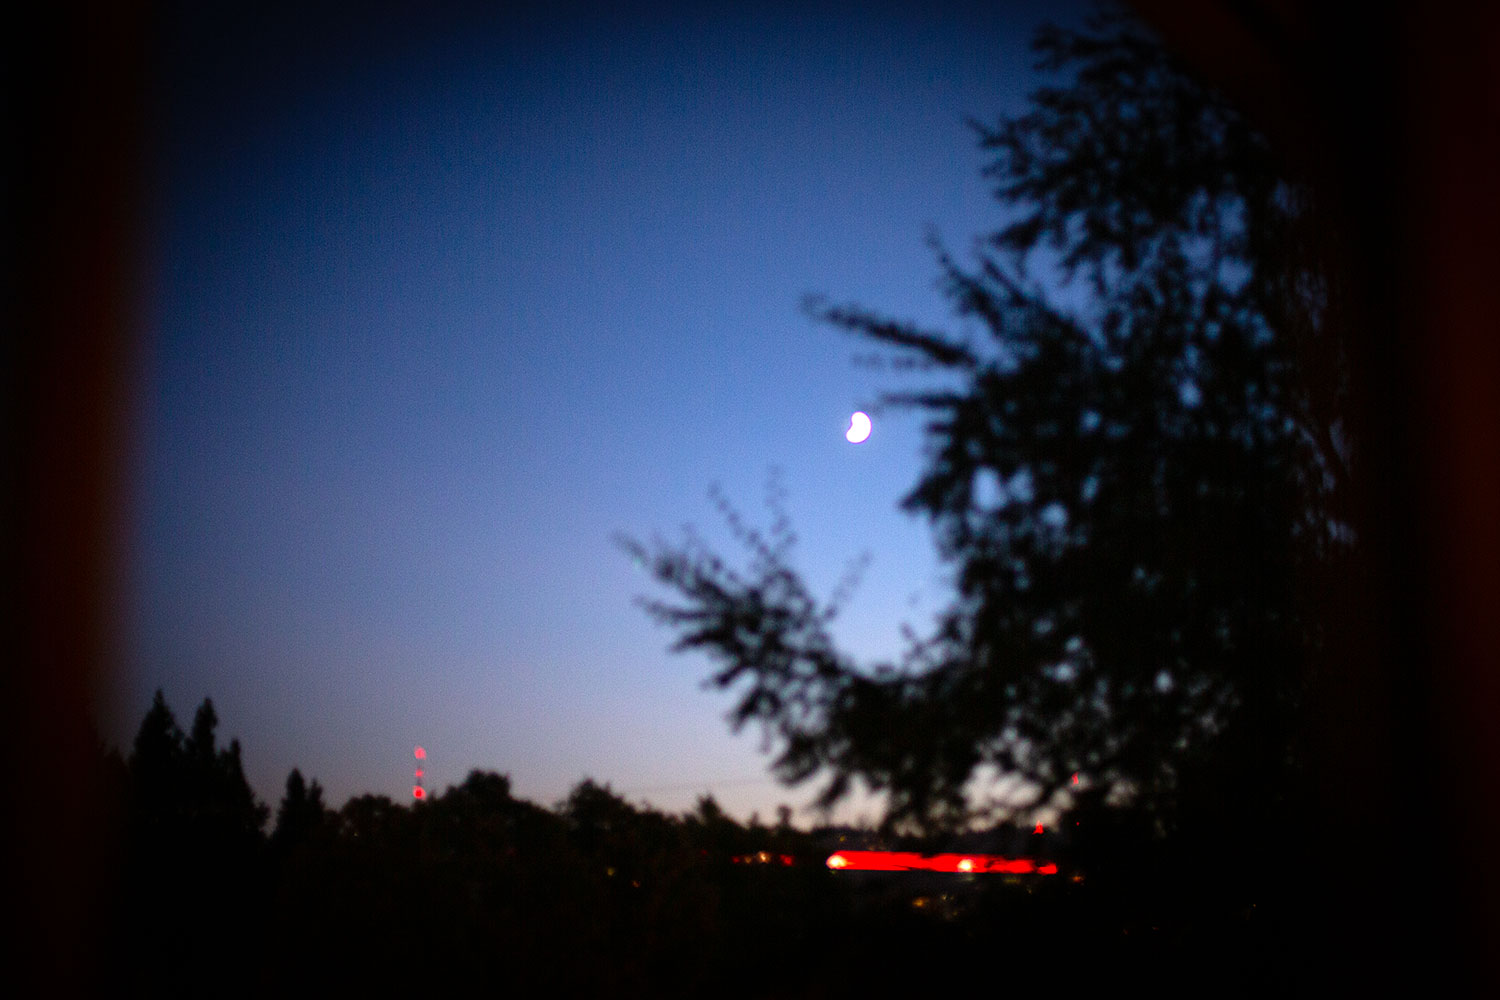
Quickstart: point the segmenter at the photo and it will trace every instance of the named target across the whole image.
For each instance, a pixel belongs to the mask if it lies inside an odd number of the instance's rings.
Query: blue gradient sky
[[[671,638],[633,604],[651,584],[611,540],[616,533],[677,539],[685,523],[730,550],[707,490],[715,482],[750,519],[763,522],[767,472],[777,467],[798,536],[797,563],[824,596],[862,551],[873,560],[836,632],[869,660],[895,655],[902,620],[923,628],[948,596],[925,526],[895,509],[920,469],[920,424],[913,414],[877,414],[872,439],[853,447],[842,438],[849,414],[898,380],[851,363],[864,347],[801,313],[809,292],[954,330],[923,238],[929,226],[960,252],[1000,220],[979,172],[985,161],[963,119],[1015,113],[1036,83],[1025,44],[1041,18],[1076,19],[1074,6],[936,5],[901,13],[826,5],[797,13],[653,9],[628,15],[406,14],[387,4],[352,25],[333,16],[177,15],[164,21],[146,247],[129,568],[122,605],[127,667],[107,700],[110,732],[126,746],[158,686],[186,726],[203,696],[215,699],[223,737],[239,736],[252,785],[273,806],[292,766],[321,781],[334,805],[365,791],[408,797],[414,744],[428,748],[428,787],[458,782],[473,767],[509,772],[516,794],[550,805],[585,775],[674,812],[708,790],[740,818],[811,797],[771,782],[757,732],[728,733],[729,695],[703,690],[707,660],[667,653]]]

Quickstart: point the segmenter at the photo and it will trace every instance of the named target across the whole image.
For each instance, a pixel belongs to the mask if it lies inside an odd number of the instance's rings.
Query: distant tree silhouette
[[[162,940],[170,940],[180,953],[173,973],[187,981],[255,948],[263,902],[263,828],[268,812],[255,798],[243,772],[238,741],[220,750],[216,737],[218,718],[211,700],[205,699],[197,710],[191,732],[184,737],[161,691],[157,691],[137,734],[129,763],[128,823],[122,905],[121,975],[126,982],[155,983],[162,972],[153,967]]]
[[[862,667],[836,648],[827,626],[838,604],[817,601],[790,565],[791,531],[781,510],[764,533],[724,509],[751,558],[743,571],[698,545],[624,543],[677,597],[646,602],[649,613],[678,632],[677,650],[703,650],[719,663],[713,683],[742,691],[732,723],[761,722],[780,738],[775,771],[791,783],[826,774],[825,804],[844,796],[856,779],[889,794],[889,822],[940,829],[965,823],[977,809],[1069,804],[1075,772],[1090,804],[1132,805],[1161,834],[1246,838],[1263,834],[1296,782],[1300,693],[1323,640],[1313,597],[1336,573],[1356,534],[1346,504],[1354,451],[1342,419],[1347,390],[1337,282],[1322,270],[1315,204],[1246,120],[1128,19],[1101,13],[1084,33],[1044,28],[1035,41],[1041,69],[1072,77],[1035,94],[1027,115],[977,130],[1007,222],[966,267],[933,240],[943,287],[974,338],[924,330],[865,310],[809,303],[815,317],[882,347],[893,363],[937,378],[883,399],[927,415],[928,465],[902,506],[929,521],[958,591],[935,629],[890,662]],[[1030,797],[985,803],[971,798],[972,781],[987,770],[1027,778]]]
[[[587,777],[573,788],[566,799],[559,804],[558,811],[567,822],[574,835],[586,849],[592,849],[593,844],[615,830],[627,828],[637,812],[624,798],[613,792],[607,783],[601,786]]]
[[[137,734],[129,764],[132,783],[132,806],[139,824],[176,836],[230,838],[246,846],[260,838],[269,811],[255,799],[243,771],[239,742],[233,739],[225,750],[218,749],[216,741],[217,714],[209,698],[197,709],[191,733],[185,738],[159,689]]]
[[[282,801],[278,807],[274,828],[271,835],[271,844],[279,849],[285,849],[304,842],[326,824],[328,814],[323,802],[323,791],[316,779],[309,785],[299,770],[294,768],[288,776]]]
[[[132,787],[131,804],[136,824],[159,827],[180,811],[180,800],[183,793],[182,781],[184,746],[184,736],[165,700],[163,692],[158,689],[137,733],[128,765]]]
[[[216,747],[213,703],[200,705],[191,734],[182,737],[163,698],[157,698],[141,728],[132,762],[138,774],[165,773],[166,800],[178,809],[133,841],[118,940],[109,958],[110,979],[160,992],[186,992],[212,980],[220,992],[266,992],[296,981],[303,990],[375,991],[482,988],[528,994],[561,988],[586,995],[843,995],[891,985],[890,955],[914,947],[951,968],[995,931],[1025,930],[1038,948],[1063,921],[1036,925],[1048,906],[1026,902],[1034,888],[998,887],[994,915],[965,928],[952,922],[953,913],[976,911],[973,900],[934,914],[912,908],[913,895],[931,891],[906,884],[851,884],[822,864],[839,833],[797,830],[784,808],[776,828],[740,824],[707,795],[680,817],[628,802],[607,786],[585,778],[552,811],[513,797],[508,776],[482,770],[422,803],[400,803],[384,796],[358,795],[336,813],[324,807],[321,789],[295,769],[289,773],[267,852],[246,851],[235,837],[220,836],[190,785],[233,757]],[[925,962],[907,970],[903,986],[939,983]],[[443,943],[440,959],[413,954],[413,935]]]
[[[726,814],[711,793],[698,798],[695,809],[683,818],[690,837],[716,861],[723,861],[732,856],[766,846],[761,843],[752,844],[747,837],[747,831]]]
[[[182,763],[185,772],[183,781],[184,805],[198,836],[227,840],[240,849],[249,849],[260,842],[269,813],[268,808],[257,801],[243,771],[240,743],[232,738],[227,748],[220,750],[216,743],[217,714],[210,699],[205,698],[195,714],[193,727],[184,744]]]
[[[199,760],[211,767],[216,751],[216,729],[219,721],[211,699],[206,697],[195,713],[194,722],[186,743],[185,748],[190,758]]]
[[[364,794],[350,798],[339,811],[338,818],[341,836],[368,844],[397,843],[410,839],[412,832],[411,813],[386,795]]]

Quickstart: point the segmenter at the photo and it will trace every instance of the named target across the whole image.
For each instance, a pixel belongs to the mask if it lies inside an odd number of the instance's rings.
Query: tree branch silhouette
[[[790,783],[827,774],[820,802],[834,803],[858,780],[889,795],[889,824],[948,829],[972,818],[971,784],[984,769],[1024,778],[1036,794],[1029,804],[1068,806],[1072,774],[1153,816],[1162,831],[1275,809],[1298,767],[1297,710],[1323,632],[1305,597],[1336,569],[1358,536],[1345,500],[1354,451],[1342,421],[1347,375],[1336,282],[1320,269],[1315,203],[1246,120],[1127,18],[1103,12],[1083,32],[1044,28],[1034,42],[1041,70],[1072,73],[1068,83],[1038,90],[1026,115],[974,130],[993,161],[985,171],[1011,220],[964,265],[932,239],[941,285],[957,315],[983,328],[984,343],[967,343],[859,308],[808,300],[811,315],[910,363],[892,367],[942,376],[942,382],[887,392],[881,403],[922,413],[928,437],[927,465],[901,506],[931,523],[940,556],[954,571],[956,593],[930,636],[914,641],[890,664],[862,668],[837,650],[825,626],[835,608],[816,602],[787,561],[792,539],[783,515],[765,537],[721,506],[750,563],[743,575],[691,537],[685,546],[624,544],[678,600],[644,602],[651,615],[679,635],[675,649],[706,651],[719,665],[710,683],[742,691],[731,722],[761,721],[780,740],[775,772]],[[1225,782],[1245,793],[1227,805]]]

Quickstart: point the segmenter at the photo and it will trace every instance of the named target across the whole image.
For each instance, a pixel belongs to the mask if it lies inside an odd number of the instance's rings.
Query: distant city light
[[[765,850],[752,854],[734,856],[730,858],[732,864],[778,864],[784,867],[792,866],[795,862],[795,858],[791,855],[783,854],[773,854]]]

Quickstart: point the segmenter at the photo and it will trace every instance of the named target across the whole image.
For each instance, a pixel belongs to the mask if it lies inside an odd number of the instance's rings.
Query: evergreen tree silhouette
[[[132,789],[131,798],[132,810],[136,823],[147,828],[161,828],[171,824],[171,818],[180,814],[184,766],[184,737],[159,688],[137,732],[128,764]]]
[[[283,797],[278,807],[270,843],[282,850],[304,843],[326,823],[327,811],[323,802],[323,791],[316,779],[309,785],[299,770],[294,768],[288,776]]]
[[[763,533],[722,505],[750,560],[744,570],[698,545],[624,543],[677,598],[646,602],[648,612],[677,632],[677,649],[704,650],[718,663],[712,683],[741,692],[733,723],[762,722],[779,740],[775,771],[790,783],[824,775],[823,803],[834,803],[860,781],[889,796],[888,824],[933,830],[957,828],[979,815],[1075,803],[1070,777],[1081,774],[1093,801],[1142,811],[1147,826],[1247,888],[1276,868],[1277,827],[1294,808],[1300,783],[1299,713],[1308,672],[1323,651],[1316,596],[1340,575],[1359,533],[1349,514],[1348,483],[1358,455],[1344,422],[1348,385],[1338,283],[1321,268],[1317,203],[1240,113],[1127,18],[1101,13],[1084,32],[1045,28],[1035,40],[1041,69],[1071,76],[1034,94],[1029,113],[992,127],[975,125],[1008,224],[980,245],[968,266],[933,240],[942,285],[970,336],[921,329],[861,308],[808,304],[814,317],[880,347],[894,367],[919,381],[883,399],[927,418],[927,466],[902,506],[930,523],[957,590],[935,629],[886,662],[862,666],[838,649],[827,627],[839,604],[817,600],[791,565],[792,529],[773,499],[773,525]],[[994,802],[970,793],[982,773],[1024,777],[1023,793]]]

